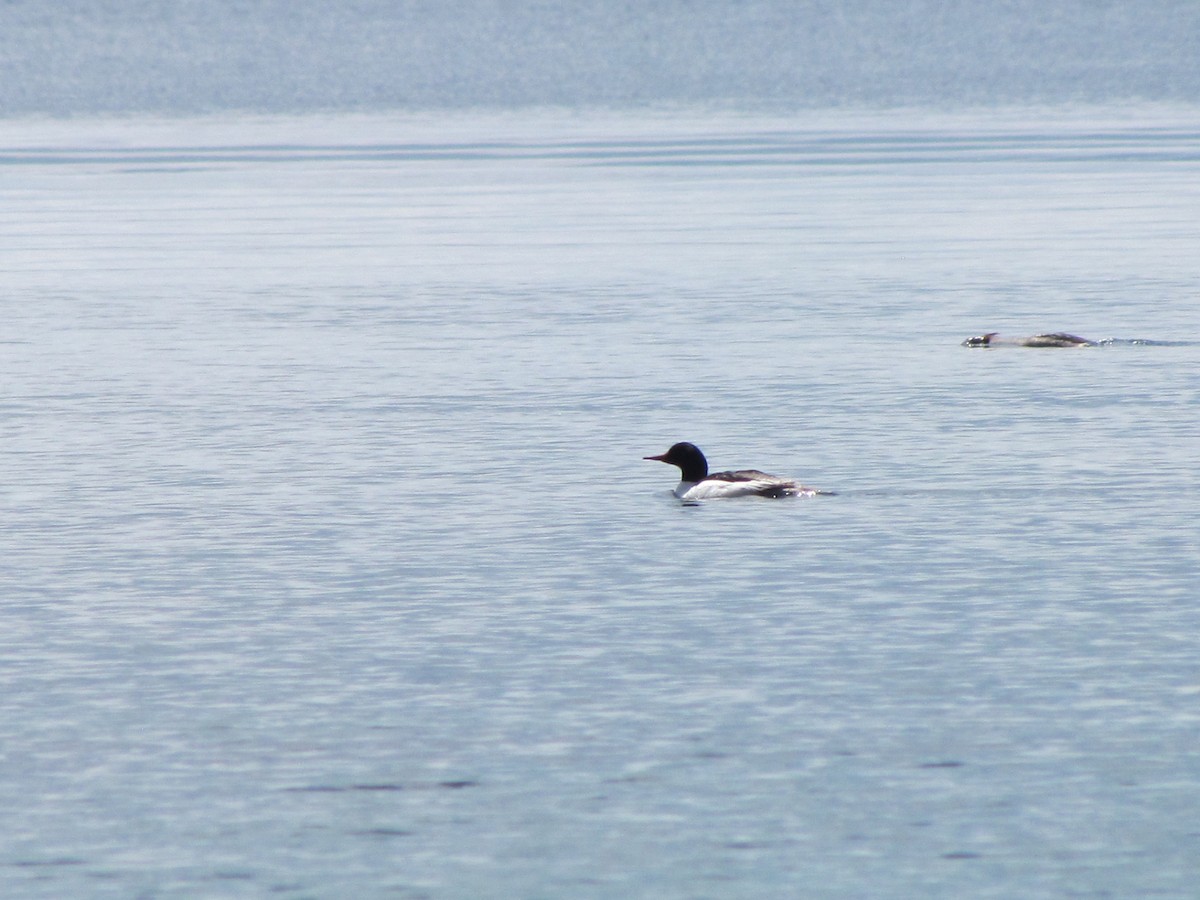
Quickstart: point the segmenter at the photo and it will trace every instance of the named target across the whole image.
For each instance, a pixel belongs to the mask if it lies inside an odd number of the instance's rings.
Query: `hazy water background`
[[[827,113],[785,117],[542,113],[14,123],[5,154],[3,639],[5,893],[30,896],[1064,896],[1189,896],[1200,874],[1197,499],[1200,141],[1191,123],[1165,110],[1048,120],[1031,114]],[[840,492],[831,499],[680,506],[669,496],[675,470],[639,460],[681,438],[700,443],[718,466],[759,465]],[[961,338],[990,329],[1163,341],[1074,351],[964,350]]]
[[[0,892],[6,897],[1193,897],[1200,878],[1200,704],[1196,447],[1200,429],[1200,91],[1194,3],[1144,4],[705,3],[637,8],[454,3],[67,3],[0,6],[0,423],[0,802]],[[683,438],[701,444],[716,466],[760,466],[839,493],[821,500],[677,505],[673,469],[640,460]],[[965,336],[1066,329],[1109,344],[1085,351],[964,350]]]

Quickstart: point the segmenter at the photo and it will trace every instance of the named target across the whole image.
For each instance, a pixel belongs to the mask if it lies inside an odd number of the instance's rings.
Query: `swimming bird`
[[[1017,338],[1006,338],[998,337],[998,332],[991,332],[964,340],[961,346],[972,347],[1017,346],[1043,348],[1048,347],[1082,347],[1095,346],[1095,342],[1070,334],[1060,332],[1034,335],[1029,337]]]
[[[797,481],[768,474],[758,470],[743,470],[709,473],[707,460],[698,447],[688,442],[675,443],[665,454],[643,457],[647,460],[659,461],[679,467],[682,480],[672,493],[680,500],[689,501],[755,496],[771,498],[788,497],[807,497],[830,493],[801,485]]]

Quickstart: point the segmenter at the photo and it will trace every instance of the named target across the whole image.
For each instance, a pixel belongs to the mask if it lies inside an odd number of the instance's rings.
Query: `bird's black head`
[[[991,332],[983,335],[971,337],[962,342],[962,346],[969,347],[987,347],[998,332]]]
[[[665,453],[660,455],[644,457],[644,459],[664,462],[678,467],[681,471],[682,480],[692,482],[698,482],[704,479],[708,473],[708,465],[705,456],[695,445],[688,442],[680,442],[675,444]]]

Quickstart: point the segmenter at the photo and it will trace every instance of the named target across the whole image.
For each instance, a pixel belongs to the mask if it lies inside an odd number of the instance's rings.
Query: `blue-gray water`
[[[194,4],[168,0],[7,0],[0,8],[0,115],[154,112],[176,115],[235,109],[265,112],[397,108],[488,108],[538,105],[639,107],[662,102],[820,108],[850,104],[935,106],[1145,101],[1200,102],[1200,5],[1192,0],[955,0],[676,0],[551,3],[540,0],[212,0]]]
[[[715,114],[509,113],[8,122],[0,168],[4,256],[0,561],[2,894],[14,897],[1192,897],[1200,880],[1200,624],[1196,452],[1200,430],[1200,135],[1187,109],[1076,112]],[[817,500],[679,505],[669,494],[676,470],[640,459],[684,438],[700,444],[718,467],[757,466],[839,492]],[[967,335],[1065,330],[1114,343],[1086,350],[963,349]]]

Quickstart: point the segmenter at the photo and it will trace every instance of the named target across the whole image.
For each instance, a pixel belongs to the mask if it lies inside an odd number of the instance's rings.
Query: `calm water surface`
[[[1200,132],[1190,114],[1165,109],[1062,114],[555,115],[10,122],[0,155],[4,273],[0,707],[5,721],[0,793],[6,813],[0,879],[5,896],[785,897],[1192,897],[1200,878],[1200,482]],[[835,498],[680,506],[670,495],[676,470],[640,459],[684,438],[700,444],[717,467],[757,466],[839,492]],[[1113,343],[1083,351],[964,350],[967,335],[1068,330]]]

